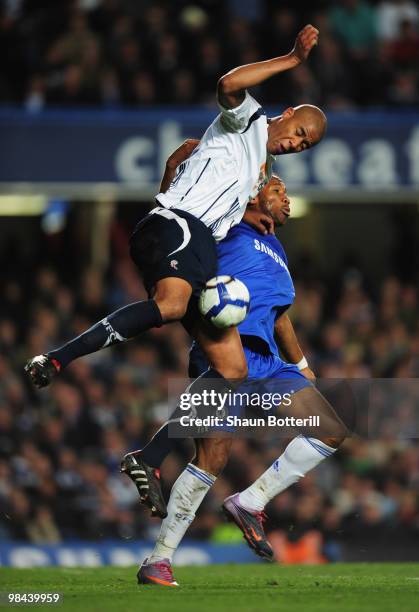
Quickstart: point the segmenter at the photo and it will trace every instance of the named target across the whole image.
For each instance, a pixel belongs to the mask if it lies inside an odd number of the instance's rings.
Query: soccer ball
[[[244,320],[248,312],[250,304],[250,297],[249,292],[245,284],[236,278],[228,276],[217,276],[208,281],[205,288],[201,293],[199,301],[199,309],[204,318],[212,322],[217,328],[226,328],[237,325]]]

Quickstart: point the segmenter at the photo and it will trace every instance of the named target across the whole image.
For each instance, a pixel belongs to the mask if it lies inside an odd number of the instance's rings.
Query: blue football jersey
[[[274,324],[276,319],[294,301],[295,291],[284,250],[279,240],[273,235],[262,235],[246,223],[242,222],[230,230],[226,238],[216,245],[219,261],[218,274],[234,276],[243,282],[248,288],[250,295],[250,308],[247,317],[238,327],[241,336],[248,336],[255,337],[262,341],[271,354],[278,355],[278,350],[274,336]]]

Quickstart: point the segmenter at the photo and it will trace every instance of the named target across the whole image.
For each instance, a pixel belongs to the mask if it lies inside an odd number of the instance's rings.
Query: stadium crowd
[[[0,14],[0,103],[19,104],[33,112],[48,106],[101,106],[105,108],[132,107],[166,104],[214,104],[215,84],[220,75],[235,66],[286,53],[291,49],[298,29],[309,21],[321,30],[321,45],[308,63],[274,81],[265,84],[259,93],[263,102],[294,105],[304,102],[319,104],[330,110],[342,110],[368,106],[414,107],[419,101],[419,8],[414,0],[319,0],[314,3],[307,0],[290,1],[260,0],[61,0],[2,0]]]
[[[7,248],[5,254],[0,321],[0,539],[41,543],[56,542],[69,538],[153,538],[159,525],[138,503],[136,489],[126,476],[119,474],[119,462],[125,452],[141,447],[167,415],[167,378],[186,377],[189,339],[179,324],[163,327],[141,338],[75,361],[51,387],[40,392],[31,389],[21,370],[26,358],[56,346],[119,306],[144,297],[144,291],[130,260],[118,255],[110,271],[103,273],[96,269],[77,270],[68,254],[76,248],[64,242],[61,247],[51,242],[47,259],[56,266],[38,266],[39,258],[27,254],[14,259]],[[361,551],[385,533],[388,551],[389,537],[417,544],[419,536],[419,444],[397,435],[397,424],[393,423],[386,439],[376,440],[349,439],[338,453],[288,491],[282,493],[268,508],[269,520],[267,528],[279,558],[288,561],[319,561],[339,559],[344,541],[358,542]],[[347,268],[337,283],[319,282],[296,265],[297,299],[291,313],[310,365],[319,377],[419,377],[419,297],[417,287],[388,276],[373,295],[367,288],[359,270]],[[280,454],[281,444],[237,439],[226,472],[217,480],[190,530],[189,537],[223,541],[242,537],[237,528],[223,524],[219,505],[226,496],[248,485]],[[163,463],[163,480],[166,493],[191,454],[189,443],[179,441],[177,451]],[[18,282],[17,278],[28,278],[26,285]],[[82,251],[77,261],[82,267]]]

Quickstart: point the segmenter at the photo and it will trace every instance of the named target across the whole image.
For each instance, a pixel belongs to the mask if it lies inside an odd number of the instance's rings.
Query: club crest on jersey
[[[171,260],[170,263],[170,265],[173,269],[178,270],[178,261],[176,260]]]

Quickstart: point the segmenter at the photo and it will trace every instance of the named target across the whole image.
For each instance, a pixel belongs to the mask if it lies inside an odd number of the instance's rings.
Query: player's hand
[[[248,207],[243,217],[243,221],[256,229],[260,233],[263,235],[274,234],[274,222],[272,217],[257,210]]]
[[[308,24],[301,30],[297,36],[294,47],[291,53],[294,57],[300,63],[306,60],[311,52],[312,48],[318,44],[319,31],[312,25]]]
[[[313,382],[317,381],[316,380],[316,377],[313,371],[308,367],[307,367],[300,370],[301,372],[305,377]]]
[[[176,168],[191,155],[194,150],[199,144],[201,140],[193,139],[187,139],[170,155],[166,162],[166,166],[170,168]]]

